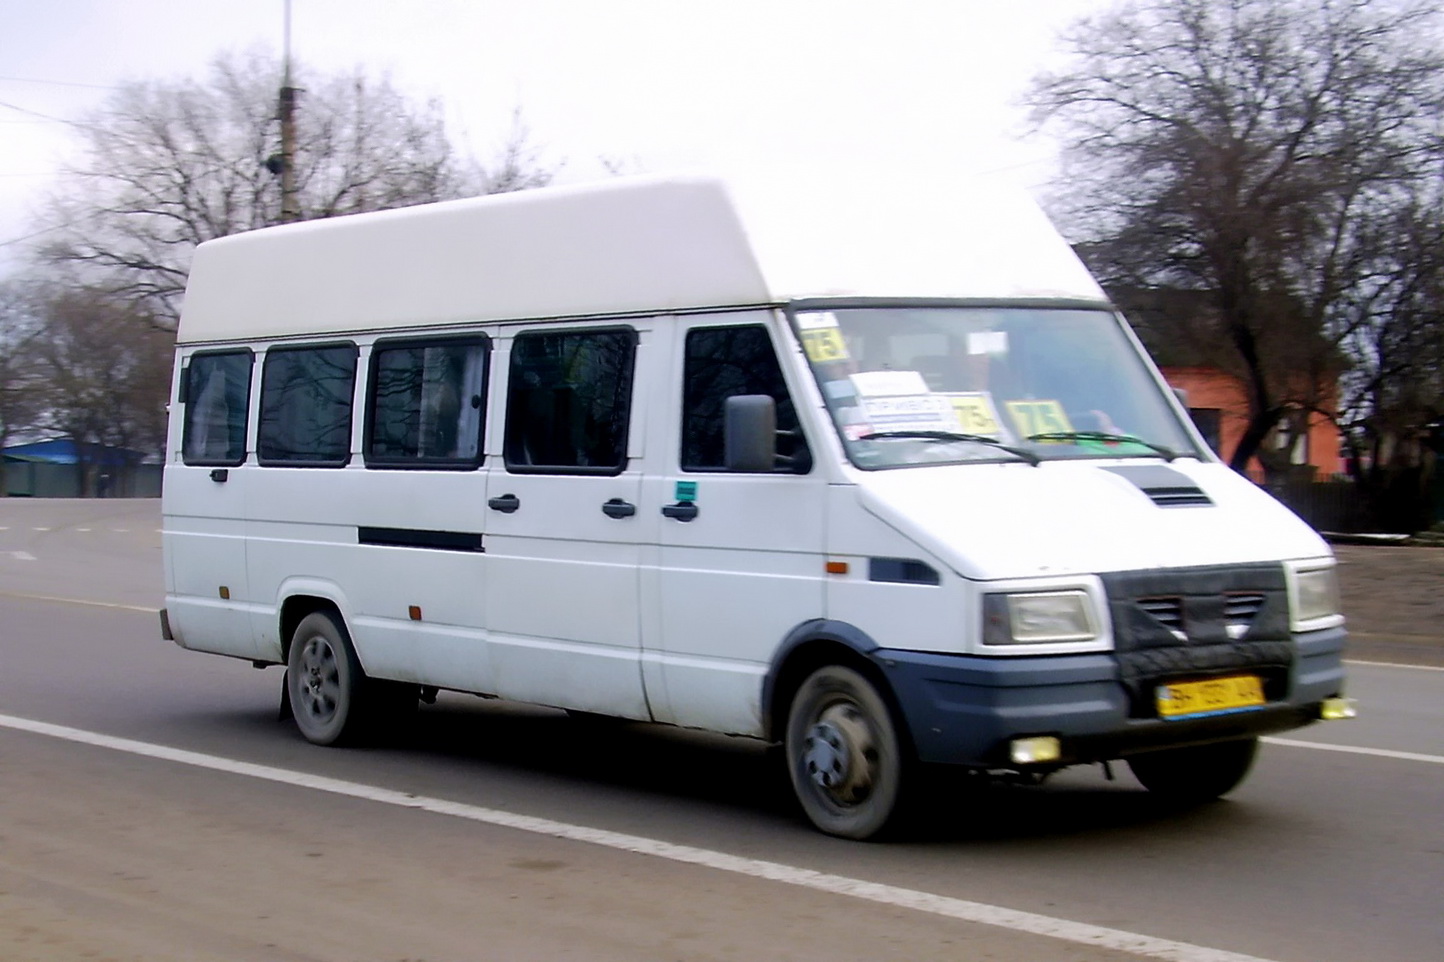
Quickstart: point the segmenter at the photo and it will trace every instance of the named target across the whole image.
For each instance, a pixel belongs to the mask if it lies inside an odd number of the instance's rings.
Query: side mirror
[[[772,472],[776,464],[776,403],[769,395],[738,395],[726,398],[724,412],[724,435],[725,467],[732,472]]]

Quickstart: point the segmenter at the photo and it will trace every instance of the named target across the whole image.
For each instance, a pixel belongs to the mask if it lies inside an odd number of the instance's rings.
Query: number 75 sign
[[[1072,427],[1060,403],[1055,400],[1018,400],[1004,402],[1009,414],[1021,435],[1025,437],[1038,434],[1072,432]]]

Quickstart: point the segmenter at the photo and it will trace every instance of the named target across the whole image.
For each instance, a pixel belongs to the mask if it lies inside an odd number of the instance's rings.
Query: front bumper
[[[1144,716],[1122,677],[1117,657],[1113,653],[1013,658],[950,655],[881,649],[871,655],[890,682],[920,761],[980,768],[1011,768],[1008,743],[1020,736],[1052,735],[1061,738],[1064,765],[1107,760],[1141,752],[1265,734],[1299,728],[1318,719],[1320,702],[1343,693],[1345,629],[1335,628],[1292,636],[1293,655],[1284,691],[1272,694],[1266,707],[1236,714],[1172,721]]]

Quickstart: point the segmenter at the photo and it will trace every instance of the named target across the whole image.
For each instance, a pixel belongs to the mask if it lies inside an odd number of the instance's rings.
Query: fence
[[[161,492],[162,465],[132,465],[91,469],[90,485],[84,485],[80,466],[39,462],[9,461],[4,466],[5,494],[12,497],[72,498],[86,496],[87,490],[103,497],[158,498]]]
[[[1353,480],[1335,480],[1318,482],[1302,481],[1289,482],[1269,490],[1277,498],[1318,531],[1353,533],[1378,529],[1378,525],[1367,499]]]

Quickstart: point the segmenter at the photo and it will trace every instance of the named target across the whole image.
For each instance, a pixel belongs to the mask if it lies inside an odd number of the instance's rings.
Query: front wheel
[[[886,702],[873,683],[853,669],[831,664],[814,672],[802,683],[790,705],[784,747],[792,787],[808,818],[824,833],[852,839],[867,839],[884,829],[897,811],[903,788],[904,756],[894,719]]]
[[[1257,737],[1147,753],[1127,758],[1134,776],[1151,792],[1172,802],[1186,804],[1202,803],[1218,798],[1238,786],[1247,775],[1255,759],[1258,744]]]

